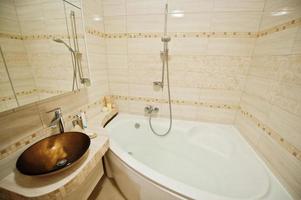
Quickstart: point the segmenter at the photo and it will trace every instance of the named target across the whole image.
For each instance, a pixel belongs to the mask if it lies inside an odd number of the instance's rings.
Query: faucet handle
[[[151,105],[147,105],[144,109],[145,113],[150,114],[153,110],[153,106]]]
[[[46,112],[46,113],[57,112],[61,113],[61,108],[57,107],[59,108],[55,108],[51,110]]]

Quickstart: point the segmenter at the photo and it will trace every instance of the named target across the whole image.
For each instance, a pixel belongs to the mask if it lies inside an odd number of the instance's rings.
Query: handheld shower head
[[[59,38],[53,38],[53,42],[54,41],[58,43],[64,43],[64,41]]]
[[[75,51],[65,42],[61,39],[59,38],[53,38],[54,43],[55,42],[64,44],[72,53],[75,53]]]

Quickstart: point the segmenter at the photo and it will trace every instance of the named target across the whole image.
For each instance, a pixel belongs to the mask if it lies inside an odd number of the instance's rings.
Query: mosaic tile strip
[[[0,151],[0,160],[4,159],[5,158],[11,154],[15,152],[21,148],[40,139],[41,139],[42,136],[46,136],[46,137],[51,135],[51,132],[49,128],[45,129],[37,131],[34,133],[25,137],[18,141],[8,146]]]
[[[238,105],[223,104],[217,103],[213,103],[196,101],[182,100],[177,100],[173,99],[170,101],[174,104],[179,105],[193,105],[206,107],[218,109],[227,109],[236,110],[240,109],[240,106]],[[125,96],[114,95],[110,96],[114,99],[119,100],[140,101],[144,102],[161,103],[168,103],[168,100],[164,99],[153,98],[145,97],[126,96]]]
[[[32,89],[32,90],[16,92],[16,94],[18,97],[21,96],[26,96],[40,93],[55,94],[62,94],[70,91],[57,90],[53,90],[39,89]],[[14,95],[12,95],[8,96],[0,97],[0,101],[4,102],[7,101],[13,100],[15,99]]]
[[[257,37],[257,33],[251,32],[172,32],[167,34],[172,37],[175,38],[255,38]],[[164,35],[163,34],[158,32],[159,33],[115,33],[105,34],[105,38],[160,38]]]
[[[287,151],[297,159],[301,161],[301,151],[293,145],[291,144],[287,141],[278,133],[274,130],[262,122],[252,114],[242,108],[241,107],[240,113],[245,117],[255,124],[257,128],[258,128],[264,133],[267,135],[277,143],[283,148]]]
[[[294,19],[279,25],[261,31],[255,32],[170,32],[169,35],[175,38],[255,38],[262,37],[291,28],[293,28],[301,26],[301,18],[297,18],[299,19]],[[144,33],[140,32],[136,33],[105,33],[93,28],[86,28],[86,33],[97,37],[104,38],[116,38],[114,39],[123,38],[159,38],[163,36],[163,33],[159,32]],[[0,38],[4,38],[24,40],[40,40],[56,38],[66,39],[70,39],[70,36],[63,34],[39,34],[25,35],[5,33],[0,33]],[[84,34],[80,34],[77,38],[84,38]]]
[[[106,34],[105,33],[95,29],[91,28],[86,28],[86,33],[90,34],[91,35],[103,38],[105,38]]]
[[[24,35],[14,34],[4,33],[0,33],[0,38],[16,39],[21,40],[41,40],[57,38],[64,39],[71,39],[71,37],[66,34],[40,34]],[[78,38],[84,38],[84,35],[79,33]]]
[[[14,192],[9,191],[3,188],[0,188],[0,195],[1,193],[0,199],[6,199],[25,200],[32,199],[36,200],[49,199],[63,199],[69,194],[72,192],[83,183],[86,179],[86,178],[94,168],[95,168],[109,148],[109,141],[107,137],[104,139],[106,139],[101,148],[96,152],[94,156],[83,168],[75,177],[63,186],[47,194],[37,197],[26,197],[18,194]]]
[[[0,31],[0,38],[2,38],[15,39],[22,40],[22,36],[19,34],[4,33],[1,33]]]
[[[299,19],[295,19],[284,23],[273,27],[271,28],[260,31],[258,33],[257,37],[262,37],[275,33],[286,30],[287,29],[293,28],[301,26],[301,18],[297,18]]]
[[[293,28],[301,26],[301,18],[298,18],[273,27],[268,29],[256,32],[170,32],[168,33],[171,37],[176,38],[255,38],[262,37],[268,35],[291,28]],[[120,38],[120,39],[125,38],[161,38],[164,34],[160,32],[142,33],[143,32],[137,33],[104,33],[94,29],[90,28],[89,27],[86,31],[87,33],[98,37],[105,38],[117,39]]]

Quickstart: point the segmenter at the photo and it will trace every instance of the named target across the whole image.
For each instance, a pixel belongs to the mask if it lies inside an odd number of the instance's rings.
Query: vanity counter
[[[109,147],[109,139],[101,125],[101,117],[97,116],[89,123],[90,127],[90,132],[92,131],[97,134],[96,138],[92,139],[89,149],[85,156],[78,162],[71,166],[67,169],[57,173],[43,176],[27,176],[22,174],[16,169],[15,165],[10,164],[11,171],[5,175],[2,175],[0,182],[0,199],[62,199],[68,195],[80,186],[84,186],[87,178],[98,165],[101,165],[96,171],[102,171],[102,167],[101,159],[108,149]],[[14,164],[18,156],[24,149],[23,149],[5,159]],[[3,160],[2,164],[0,164],[0,170],[7,170],[8,164]]]

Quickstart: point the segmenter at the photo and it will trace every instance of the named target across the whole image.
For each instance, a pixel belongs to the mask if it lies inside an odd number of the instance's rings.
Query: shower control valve
[[[153,114],[154,112],[155,114],[159,112],[159,108],[157,107],[156,106],[153,110]]]
[[[153,106],[151,105],[147,105],[144,109],[145,113],[150,114],[151,114],[153,110]]]
[[[158,107],[154,107],[151,105],[147,105],[144,109],[145,113],[147,114],[158,113],[159,112],[159,108]]]

